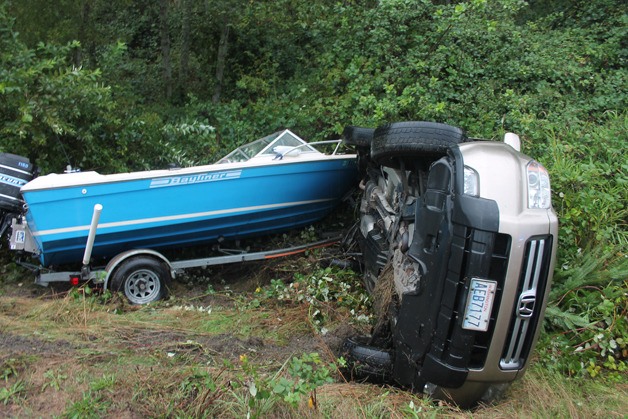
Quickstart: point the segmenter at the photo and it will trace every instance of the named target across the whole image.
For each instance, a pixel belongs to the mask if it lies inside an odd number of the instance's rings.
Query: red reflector
[[[80,276],[71,275],[70,278],[70,284],[73,286],[78,286],[79,284]]]

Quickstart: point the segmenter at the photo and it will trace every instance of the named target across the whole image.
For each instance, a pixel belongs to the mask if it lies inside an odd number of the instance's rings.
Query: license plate
[[[463,328],[468,330],[487,331],[489,324],[497,286],[497,282],[493,281],[476,278],[472,278],[470,284],[465,311],[464,312]]]

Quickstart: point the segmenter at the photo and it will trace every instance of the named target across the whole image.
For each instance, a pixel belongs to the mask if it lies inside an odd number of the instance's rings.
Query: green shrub
[[[552,302],[546,312],[546,322],[549,332],[542,343],[543,349],[539,351],[542,362],[550,369],[557,370],[570,375],[595,377],[604,369],[604,376],[620,380],[628,369],[628,287],[628,257],[590,251],[581,252],[571,267],[564,267],[557,271],[551,296]]]
[[[359,279],[355,272],[329,267],[327,268],[320,268],[308,273],[295,273],[293,282],[287,285],[282,280],[272,280],[270,285],[258,290],[258,294],[264,297],[288,302],[307,303],[309,308],[309,315],[313,326],[318,330],[325,333],[334,312],[334,307],[343,307],[350,313],[352,321],[361,324],[369,324],[372,320],[372,314],[370,313],[371,301],[365,290],[361,287]]]

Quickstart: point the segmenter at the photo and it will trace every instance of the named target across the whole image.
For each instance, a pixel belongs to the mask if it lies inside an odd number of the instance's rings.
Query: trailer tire
[[[163,299],[167,297],[170,278],[170,273],[167,267],[161,262],[151,257],[143,256],[139,256],[130,258],[122,263],[113,273],[111,279],[112,283],[111,287],[112,291],[117,291],[122,292],[131,303],[139,305],[149,303]]]
[[[462,129],[442,123],[409,121],[393,123],[379,127],[375,130],[373,140],[371,144],[371,157],[377,164],[397,169],[401,168],[401,161],[408,168],[413,167],[417,160],[429,163],[445,155],[451,147],[468,140]]]
[[[359,147],[370,147],[374,136],[375,129],[371,128],[367,128],[354,126],[346,126],[343,132],[343,139],[346,144],[353,145]]]

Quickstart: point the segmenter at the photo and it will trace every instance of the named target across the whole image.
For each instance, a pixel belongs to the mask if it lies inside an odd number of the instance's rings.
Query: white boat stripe
[[[14,197],[9,196],[2,194],[0,194],[0,197],[8,199],[15,201],[20,201],[20,200]]]
[[[32,175],[32,173],[18,169],[17,168],[4,165],[0,164],[0,168],[8,169],[9,170],[24,174],[28,175]]]
[[[323,199],[303,201],[274,204],[237,208],[228,209],[178,215],[123,221],[118,222],[104,223],[98,225],[98,230],[108,228],[144,224],[167,221],[181,220],[202,217],[235,213],[240,212],[246,212],[284,207],[311,204],[333,200],[331,198]],[[90,225],[79,226],[64,228],[45,230],[31,233],[38,237],[49,235],[89,230]],[[105,206],[103,213],[107,210]]]

